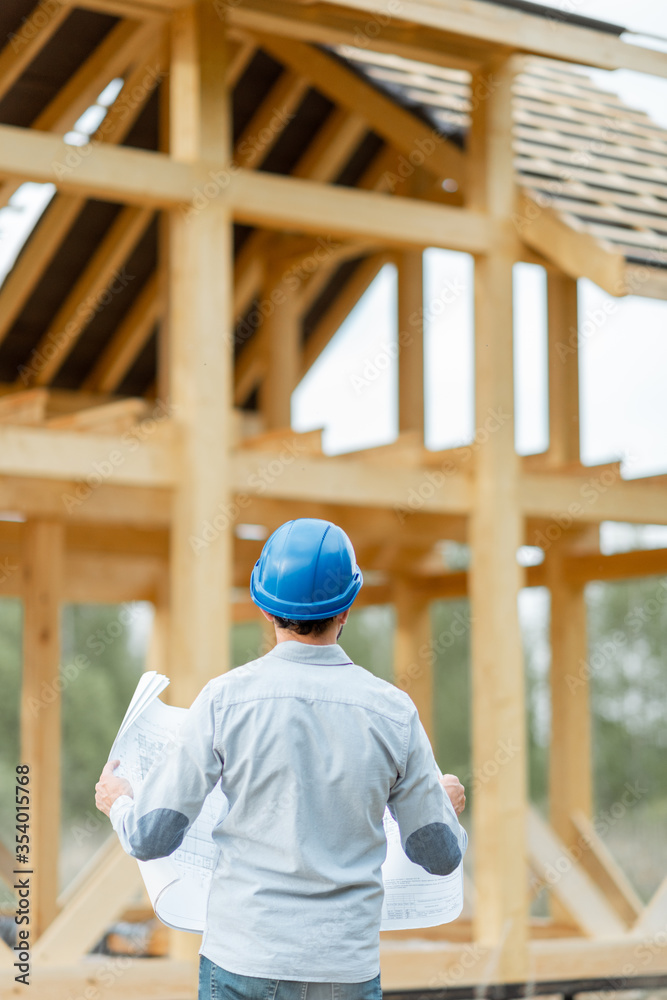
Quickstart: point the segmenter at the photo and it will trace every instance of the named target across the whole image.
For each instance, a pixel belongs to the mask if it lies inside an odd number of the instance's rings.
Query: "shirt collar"
[[[320,646],[308,644],[293,640],[278,643],[267,655],[291,661],[325,665],[335,665],[352,664],[353,662],[339,644],[332,644]]]

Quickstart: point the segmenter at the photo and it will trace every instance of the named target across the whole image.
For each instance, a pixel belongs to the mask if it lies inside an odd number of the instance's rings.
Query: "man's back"
[[[178,748],[153,770],[134,801],[119,799],[110,816],[126,851],[143,859],[171,854],[200,810],[203,799],[219,779],[230,807],[213,834],[220,851],[212,884],[201,954],[230,973],[263,978],[355,983],[372,979],[379,971],[379,931],[383,892],[380,868],[387,852],[382,820],[387,803],[398,822],[405,851],[411,859],[435,874],[447,874],[459,863],[468,839],[439,780],[440,774],[415,707],[407,695],[353,663],[338,644],[314,645],[287,640],[263,657],[212,680],[198,696],[185,719]]]

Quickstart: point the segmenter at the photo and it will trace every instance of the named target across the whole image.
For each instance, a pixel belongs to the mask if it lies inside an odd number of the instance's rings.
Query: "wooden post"
[[[578,322],[577,281],[563,274],[550,272],[547,277],[548,313],[549,419],[549,442],[548,457],[550,464],[557,466],[580,461],[579,388],[578,363]]]
[[[232,290],[233,272],[232,219],[219,196],[224,191],[230,152],[230,116],[226,74],[226,41],[223,23],[210,2],[199,2],[174,14],[169,99],[170,115],[169,134],[171,154],[176,160],[210,163],[209,180],[194,192],[191,205],[171,211],[169,222],[169,279],[170,302],[168,331],[169,391],[174,420],[180,431],[181,470],[174,500],[171,535],[169,672],[172,679],[171,697],[175,704],[189,705],[206,682],[229,667],[233,531],[236,516],[230,493],[230,451],[232,436]],[[175,933],[170,938],[171,956],[196,960],[199,937]]]
[[[394,584],[393,593],[396,612],[396,628],[394,642],[394,683],[408,693],[417,707],[421,722],[432,742],[434,718],[433,669],[430,654],[432,650],[430,611],[429,602],[422,597],[415,595],[409,581],[398,578]]]
[[[398,258],[398,315],[399,361],[398,374],[399,396],[399,432],[416,431],[423,435],[424,429],[424,358],[423,335],[423,254],[420,250],[402,252]]]
[[[564,574],[564,559],[567,553],[566,539],[560,539],[547,551],[546,562],[547,582],[551,597],[550,635],[551,639],[551,739],[549,763],[549,788],[550,822],[555,832],[567,847],[575,845],[580,837],[571,817],[577,811],[590,818],[592,814],[591,731],[589,696],[586,612],[583,581],[570,582]],[[567,913],[557,900],[551,899],[552,915],[561,922],[570,922]]]
[[[523,652],[518,617],[518,597],[523,578],[516,556],[524,534],[518,496],[519,460],[514,447],[512,245],[509,239],[475,262],[475,402],[476,422],[475,480],[470,523],[471,565],[469,583],[472,623],[473,769],[479,780],[474,783],[475,882],[478,905],[474,923],[475,940],[496,950],[495,979],[520,982],[526,975],[528,914],[526,829],[527,787]],[[485,207],[499,226],[508,226],[515,198],[512,145],[511,62],[494,61],[472,79],[473,123],[470,147],[470,198],[475,207]]]
[[[265,423],[265,430],[289,428],[291,424],[291,396],[299,381],[301,364],[301,325],[296,296],[282,283],[282,270],[269,268],[263,288],[262,298],[263,324],[266,328],[265,340],[267,355],[266,373],[260,387],[260,407]]]
[[[61,786],[60,615],[63,571],[64,529],[62,522],[51,520],[35,520],[26,522],[24,529],[22,566],[24,595],[23,646],[23,677],[21,699],[21,762],[30,766],[30,866],[31,903],[31,933],[35,938],[44,931],[57,915],[58,875],[60,838]]]

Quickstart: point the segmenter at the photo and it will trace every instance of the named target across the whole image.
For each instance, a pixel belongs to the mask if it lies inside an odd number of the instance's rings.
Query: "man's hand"
[[[96,794],[95,799],[96,807],[108,817],[112,805],[119,796],[126,795],[133,797],[133,790],[131,784],[126,779],[114,776],[113,772],[120,762],[119,760],[108,761],[104,767],[99,780],[95,787]]]
[[[464,787],[456,776],[451,774],[445,774],[440,778],[440,782],[447,793],[451,801],[458,817],[465,807],[466,800]]]

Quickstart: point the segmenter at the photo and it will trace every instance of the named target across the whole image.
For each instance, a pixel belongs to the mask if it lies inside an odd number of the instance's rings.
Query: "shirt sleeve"
[[[179,847],[186,833],[199,814],[205,799],[222,775],[223,760],[216,748],[215,704],[210,682],[197,697],[185,716],[177,737],[166,744],[133,797],[120,796],[111,807],[110,819],[124,850],[133,857],[144,861],[170,855]]]
[[[440,783],[441,773],[435,760],[429,740],[415,710],[411,720],[405,769],[391,788],[388,807],[399,827],[402,846],[408,858],[431,874],[446,875],[454,871],[461,861],[467,846],[467,833],[461,825],[447,793]]]

